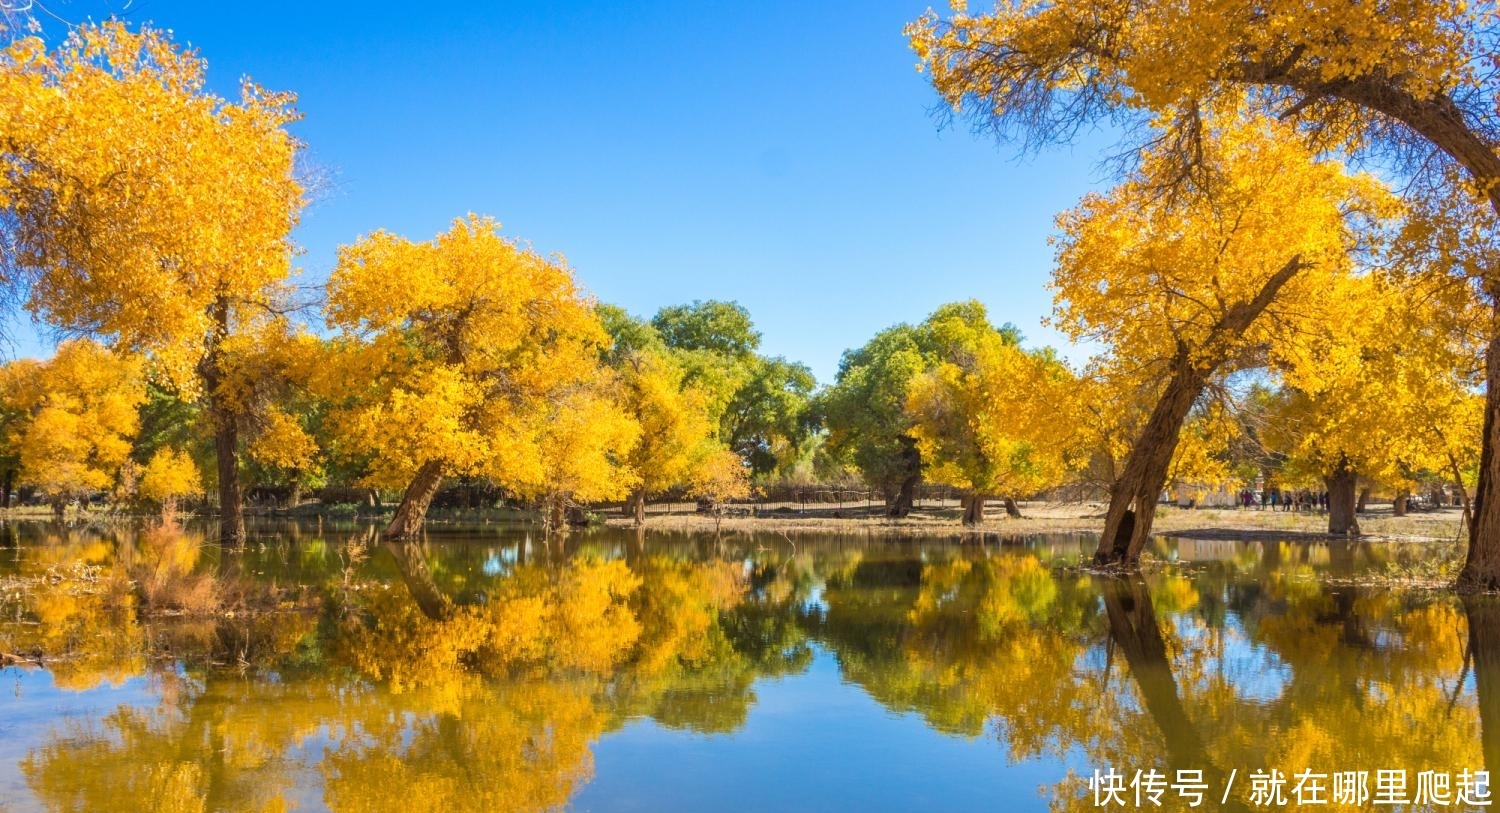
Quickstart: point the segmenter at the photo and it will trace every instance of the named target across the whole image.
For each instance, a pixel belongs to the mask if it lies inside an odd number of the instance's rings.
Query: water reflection
[[[0,535],[0,644],[18,688],[0,717],[37,722],[18,739],[18,759],[0,766],[0,784],[18,810],[549,810],[564,807],[614,763],[595,765],[601,743],[648,725],[683,748],[788,749],[786,741],[746,739],[763,688],[814,684],[809,674],[823,663],[843,679],[816,699],[836,707],[851,692],[926,726],[888,747],[924,775],[939,775],[936,742],[967,742],[991,755],[986,769],[963,780],[979,787],[1042,771],[1043,796],[1005,799],[1005,808],[1096,809],[1083,779],[1098,768],[1202,771],[1213,802],[1235,771],[1240,779],[1227,807],[1246,810],[1248,773],[1404,769],[1413,793],[1418,772],[1500,767],[1500,608],[1493,599],[1356,589],[1318,574],[1352,575],[1404,551],[1386,546],[1158,542],[1159,558],[1192,563],[1122,580],[1057,567],[1092,547],[1084,538],[1034,539],[1022,545],[963,546],[941,542],[579,534],[559,548],[497,528],[386,545],[361,528],[273,527],[242,551],[221,550],[196,533],[9,526]],[[646,798],[667,795],[673,764],[605,784],[633,783]],[[842,754],[816,749],[833,731],[796,731],[833,775]],[[808,803],[835,810],[850,800],[836,788],[805,788]],[[729,794],[695,801],[729,810],[762,808],[755,798]],[[956,803],[958,789],[922,788],[934,806]],[[869,781],[919,783],[888,772]]]

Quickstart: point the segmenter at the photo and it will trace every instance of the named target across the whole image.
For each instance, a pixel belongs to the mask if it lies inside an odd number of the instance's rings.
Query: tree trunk
[[[977,526],[983,523],[986,497],[978,494],[964,494],[961,498],[961,503],[963,510],[962,525],[970,527]]]
[[[1142,433],[1132,446],[1120,477],[1111,485],[1111,498],[1104,529],[1094,560],[1097,565],[1119,564],[1135,566],[1148,538],[1157,504],[1185,418],[1210,378],[1229,357],[1241,335],[1270,305],[1283,286],[1305,268],[1299,256],[1294,256],[1268,279],[1253,299],[1232,305],[1211,328],[1202,346],[1193,348],[1180,342],[1173,359],[1170,378]]]
[[[436,460],[430,460],[422,465],[405,491],[401,501],[390,523],[383,533],[384,540],[405,540],[419,538],[426,513],[443,479],[443,464]]]
[[[1492,328],[1493,333],[1486,348],[1486,393],[1479,479],[1472,502],[1469,541],[1465,564],[1458,579],[1458,589],[1462,592],[1476,592],[1500,590],[1500,328]],[[1500,318],[1500,280],[1491,280],[1487,286],[1497,318]],[[1492,190],[1491,195],[1500,194],[1500,190]],[[1500,214],[1500,201],[1495,208]]]
[[[11,508],[14,487],[15,469],[11,468],[7,468],[4,473],[3,481],[0,481],[0,490],[3,490],[3,502],[0,502],[0,507],[7,509]]]
[[[1096,564],[1136,564],[1148,538],[1157,504],[1184,420],[1207,382],[1207,375],[1191,363],[1186,348],[1181,348],[1173,365],[1174,370],[1145,427],[1132,446],[1119,479],[1112,486],[1104,531],[1094,558]]]
[[[887,506],[887,516],[893,518],[907,517],[913,508],[915,488],[920,481],[921,467],[921,456],[915,438],[903,435],[899,439],[902,446],[901,457],[904,469],[904,475],[894,500]]]
[[[1008,517],[1020,520],[1023,516],[1014,498],[1010,497],[1005,497],[1003,501],[1004,507]]]
[[[238,468],[238,418],[225,402],[224,396],[219,390],[223,382],[223,358],[222,343],[229,333],[230,306],[227,297],[219,296],[209,308],[215,331],[197,368],[204,385],[208,414],[214,429],[219,498],[220,544],[237,547],[247,539],[243,510],[243,497]]]
[[[1397,493],[1393,499],[1393,516],[1400,517],[1408,516],[1408,503],[1410,495],[1409,491],[1404,490]]]
[[[627,499],[627,505],[634,517],[634,524],[638,527],[643,525],[646,518],[647,496],[644,490],[638,490],[631,493]]]
[[[1356,501],[1355,492],[1357,481],[1357,473],[1350,467],[1346,458],[1341,457],[1338,467],[1325,478],[1325,486],[1329,495],[1328,533],[1332,535],[1347,536],[1360,534],[1356,514]]]
[[[1367,509],[1367,503],[1371,490],[1369,486],[1359,489],[1357,498],[1354,509],[1356,513],[1364,513]]]

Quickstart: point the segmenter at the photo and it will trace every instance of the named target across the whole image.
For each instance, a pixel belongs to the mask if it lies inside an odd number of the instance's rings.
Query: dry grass
[[[1021,503],[1022,519],[1007,518],[997,503],[992,503],[983,524],[974,528],[962,527],[958,507],[920,507],[907,518],[891,519],[881,516],[880,505],[852,504],[803,508],[793,503],[757,506],[754,515],[734,513],[717,522],[712,515],[692,513],[688,504],[676,504],[669,515],[659,505],[649,514],[645,526],[648,531],[713,533],[717,527],[725,533],[775,532],[848,534],[863,533],[896,536],[952,536],[974,533],[1014,536],[1059,533],[1098,533],[1102,530],[1105,506],[1098,503]],[[1173,506],[1161,506],[1152,525],[1155,535],[1194,538],[1327,538],[1327,515],[1318,512],[1304,513],[1226,508],[1184,509]],[[1358,518],[1365,539],[1453,540],[1459,535],[1461,512],[1455,507],[1394,517],[1389,504],[1376,504]],[[605,523],[615,527],[633,528],[632,518],[609,514]]]

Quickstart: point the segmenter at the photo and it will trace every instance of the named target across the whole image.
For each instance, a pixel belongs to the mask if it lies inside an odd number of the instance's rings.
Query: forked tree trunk
[[[406,540],[419,538],[427,511],[443,480],[443,465],[441,461],[431,460],[422,465],[405,491],[392,519],[382,536],[387,540]]]
[[[1148,540],[1158,500],[1187,414],[1213,374],[1228,359],[1240,337],[1269,306],[1284,285],[1306,267],[1299,256],[1294,256],[1268,279],[1253,299],[1231,306],[1212,327],[1202,346],[1194,348],[1180,343],[1174,357],[1168,382],[1146,425],[1131,448],[1119,478],[1111,485],[1111,496],[1103,533],[1094,557],[1095,564],[1135,566]]]
[[[971,527],[982,524],[984,517],[984,510],[987,499],[984,495],[970,494],[964,494],[961,498],[961,503],[963,510],[962,525]]]
[[[1360,534],[1356,513],[1356,494],[1357,474],[1349,464],[1346,458],[1341,458],[1339,465],[1332,473],[1325,478],[1325,486],[1329,495],[1329,518],[1328,533],[1332,535],[1347,536],[1356,536]]]

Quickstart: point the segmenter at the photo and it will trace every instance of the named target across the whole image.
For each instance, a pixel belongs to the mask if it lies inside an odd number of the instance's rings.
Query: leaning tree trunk
[[[401,501],[389,525],[383,533],[383,538],[387,540],[403,540],[414,539],[420,536],[426,513],[441,484],[443,477],[443,465],[441,461],[431,460],[421,466],[404,493]]]
[[[1251,300],[1232,305],[1211,328],[1201,347],[1194,348],[1180,342],[1173,359],[1170,378],[1144,429],[1131,448],[1120,476],[1111,486],[1111,496],[1104,529],[1093,561],[1099,565],[1117,564],[1135,566],[1149,536],[1158,498],[1166,482],[1167,472],[1186,416],[1213,374],[1228,359],[1240,337],[1269,306],[1284,285],[1306,267],[1296,255],[1273,274]]]
[[[987,499],[983,494],[965,494],[960,498],[963,511],[962,525],[971,527],[982,524],[984,517],[984,510]]]
[[[1207,382],[1207,372],[1192,364],[1187,348],[1180,348],[1173,365],[1174,370],[1144,429],[1133,445],[1120,477],[1112,486],[1104,531],[1094,558],[1096,564],[1135,564],[1148,539],[1156,507],[1184,420]]]
[[[1341,457],[1338,465],[1332,473],[1325,477],[1325,486],[1329,495],[1328,533],[1332,535],[1345,536],[1356,536],[1360,534],[1356,513],[1356,496],[1357,474],[1346,458]]]
[[[1023,516],[1014,498],[1008,496],[1003,499],[1004,508],[1008,517],[1020,520]]]

